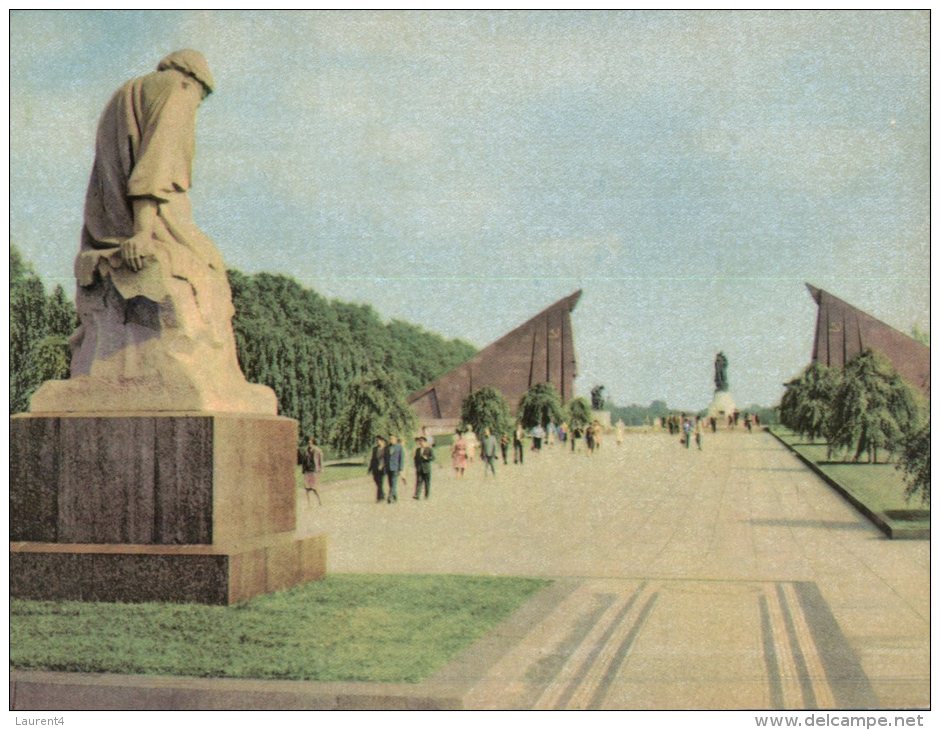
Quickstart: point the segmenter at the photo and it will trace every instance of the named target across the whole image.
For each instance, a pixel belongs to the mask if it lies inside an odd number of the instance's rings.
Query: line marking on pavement
[[[803,697],[802,707],[806,709],[814,709],[818,708],[817,700],[812,682],[809,675],[803,649],[800,643],[793,617],[794,612],[789,607],[783,584],[777,583],[776,590],[780,603],[786,628],[786,632],[789,637],[797,676]],[[796,611],[800,610],[797,604]]]
[[[876,708],[881,706],[869,679],[856,654],[843,632],[816,583],[802,581],[792,584],[808,623],[808,627],[818,648],[829,686],[837,702],[837,707],[852,708]]]
[[[498,707],[502,709],[515,706],[515,702],[526,695],[529,682],[525,676],[519,672],[519,667],[534,667],[548,658],[549,650],[560,635],[565,636],[577,631],[577,626],[582,617],[594,615],[599,598],[607,602],[600,605],[608,610],[614,599],[614,595],[598,594],[590,585],[582,584],[540,621],[532,627],[531,631],[510,651],[491,667],[470,693],[470,706],[486,698],[486,705]]]
[[[824,667],[817,647],[813,639],[802,607],[792,583],[786,583],[779,587],[785,597],[793,620],[795,635],[805,661],[805,667],[816,701],[816,707],[825,708],[833,708],[837,706],[828,682]]]
[[[778,593],[771,588],[766,591],[767,604],[770,621],[771,639],[774,649],[774,654],[777,661],[780,691],[783,709],[802,707],[803,698],[799,683],[797,666],[792,649],[792,645],[788,637],[783,611]]]
[[[784,709],[784,704],[780,670],[776,653],[769,609],[769,602],[766,594],[761,594],[758,598],[761,626],[761,632],[765,666],[769,683],[770,705],[772,709]]]
[[[604,614],[564,664],[555,679],[545,690],[533,706],[532,710],[553,710],[565,706],[578,687],[613,631],[629,612],[641,594],[647,589],[648,583],[644,582],[630,596],[620,596]]]
[[[639,615],[627,635],[621,643],[616,653],[607,668],[600,684],[596,689],[590,702],[584,709],[600,709],[614,679],[625,661],[628,654],[660,595],[657,591],[648,599],[641,610]]]

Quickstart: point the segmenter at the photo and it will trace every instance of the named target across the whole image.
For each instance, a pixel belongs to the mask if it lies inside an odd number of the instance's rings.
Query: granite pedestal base
[[[224,605],[240,602],[261,594],[280,590],[323,577],[326,569],[326,537],[321,535],[297,539],[288,534],[264,541],[223,546],[200,545],[188,546],[63,544],[22,542],[11,543],[10,588],[13,597],[37,600],[72,600],[135,603],[144,602],[183,602]]]
[[[708,407],[707,413],[709,417],[724,419],[731,415],[737,410],[733,396],[727,391],[716,391],[711,402]]]
[[[325,536],[294,538],[295,523],[297,423],[289,418],[248,414],[167,413],[63,414],[19,414],[11,418],[10,508],[11,546],[11,594],[15,597],[88,600],[230,603],[323,576],[326,570]]]

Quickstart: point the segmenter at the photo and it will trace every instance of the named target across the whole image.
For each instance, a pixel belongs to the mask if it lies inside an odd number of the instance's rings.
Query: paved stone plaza
[[[524,621],[489,648],[486,662],[467,654],[431,681],[465,684],[464,705],[479,708],[729,709],[734,708],[908,708],[929,706],[929,542],[889,540],[769,435],[740,431],[705,435],[703,451],[682,448],[676,436],[631,433],[620,448],[609,438],[592,458],[554,446],[526,456],[525,466],[497,466],[497,478],[485,477],[479,460],[457,481],[445,460],[435,466],[431,501],[413,501],[411,475],[396,504],[377,504],[369,478],[325,486],[322,505],[299,508],[300,531],[326,531],[331,536],[328,563],[330,572],[451,573],[540,576],[560,579],[532,605]]]
[[[525,466],[497,466],[497,477],[484,479],[479,460],[459,482],[445,462],[435,467],[430,502],[412,500],[412,473],[396,504],[376,503],[370,477],[323,486],[321,507],[298,496],[299,534],[329,532],[329,572],[450,573],[542,576],[554,579],[503,623],[425,681],[417,684],[330,683],[17,672],[11,687],[11,706],[20,709],[564,709],[908,709],[929,707],[929,542],[889,540],[768,434],[737,431],[705,436],[703,452],[681,447],[677,436],[631,433],[620,448],[609,438],[594,458],[553,447],[527,456]]]

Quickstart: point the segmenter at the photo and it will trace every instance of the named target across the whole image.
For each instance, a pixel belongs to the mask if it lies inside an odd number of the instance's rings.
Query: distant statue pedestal
[[[155,601],[230,604],[324,576],[326,569],[326,535],[298,538],[295,534],[297,424],[290,418],[252,414],[138,413],[101,413],[19,414],[11,418],[10,457],[11,596],[31,599],[136,602]]]
[[[707,413],[710,418],[714,417],[720,421],[725,420],[737,410],[734,400],[730,392],[720,390],[715,392],[712,400],[707,409]]]
[[[592,409],[592,420],[599,422],[604,429],[608,429],[612,428],[611,415],[609,411]]]

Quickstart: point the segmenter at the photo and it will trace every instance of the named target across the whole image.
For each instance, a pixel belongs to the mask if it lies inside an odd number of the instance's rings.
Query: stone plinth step
[[[291,532],[268,538],[217,545],[71,544],[32,542],[11,542],[10,589],[12,597],[39,600],[71,600],[117,602],[183,602],[224,605],[240,602],[263,593],[281,590],[322,577],[326,574],[326,534],[297,538]]]

